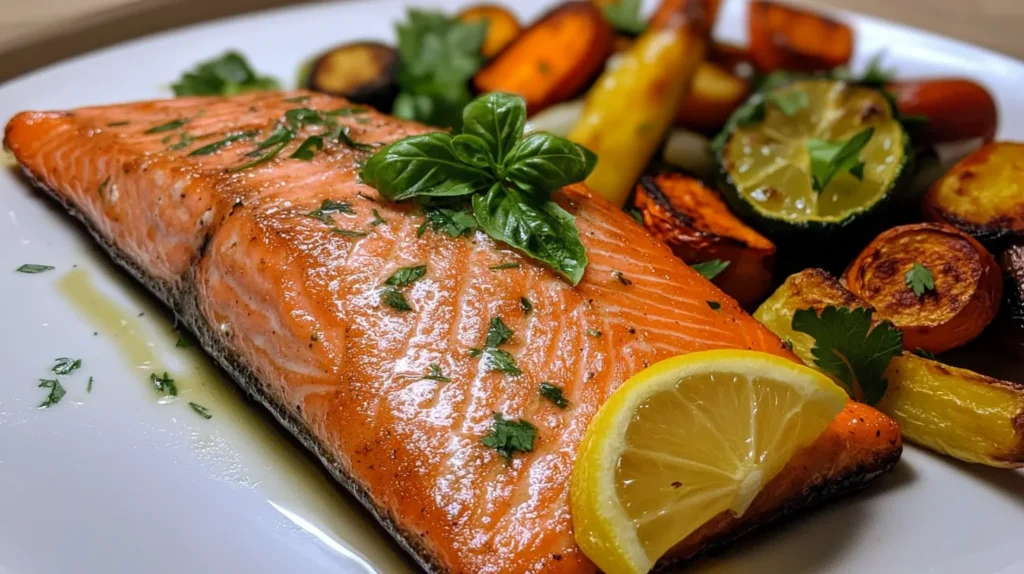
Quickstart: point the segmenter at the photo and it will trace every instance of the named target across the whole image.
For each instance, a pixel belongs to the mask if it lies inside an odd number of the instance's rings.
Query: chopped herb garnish
[[[208,155],[232,143],[243,140],[252,138],[260,133],[254,130],[232,134],[220,140],[194,150],[187,155],[192,156],[197,156]]]
[[[386,223],[386,221],[379,213],[375,208],[371,210],[373,217],[373,219],[370,224],[372,226],[377,226]]]
[[[632,284],[632,281],[627,278],[622,272],[618,271],[613,271],[612,274],[615,279],[622,284],[628,286]]]
[[[427,269],[426,265],[413,266],[400,268],[385,281],[383,285],[398,287],[409,285],[420,279],[426,274]]]
[[[423,379],[446,383],[451,381],[451,379],[444,375],[439,365],[433,363],[428,366],[428,373],[421,378]]]
[[[92,376],[90,376],[87,382],[86,391],[87,393],[91,393],[93,385],[94,380]]]
[[[732,262],[716,259],[710,261],[693,264],[689,266],[709,280],[712,280],[724,271]]]
[[[347,237],[359,238],[368,236],[368,233],[360,231],[351,230],[339,228],[332,228],[330,232]]]
[[[938,360],[935,354],[929,351],[925,350],[921,348],[916,348],[913,352],[913,354],[926,359],[933,360]]]
[[[402,293],[395,288],[391,287],[387,287],[381,291],[381,298],[383,302],[392,308],[400,312],[407,312],[413,310]]]
[[[156,390],[164,395],[177,396],[178,392],[175,383],[174,379],[169,376],[167,372],[164,372],[162,376],[159,376],[155,373],[151,373],[150,378],[151,381]]]
[[[51,368],[52,373],[61,376],[67,375],[82,366],[82,359],[73,359],[66,357],[62,357],[55,360],[55,365]]]
[[[190,118],[180,118],[166,123],[155,126],[145,131],[144,134],[155,134],[178,129],[187,124],[190,120]]]
[[[935,288],[933,275],[929,269],[917,262],[914,262],[912,269],[905,274],[905,283],[913,292],[918,297],[929,291],[933,291]]]
[[[425,211],[426,221],[417,231],[417,236],[421,236],[429,224],[431,231],[448,234],[451,238],[469,234],[478,228],[477,222],[472,214],[462,210],[439,207],[427,207]]]
[[[647,23],[641,14],[641,0],[618,0],[604,4],[602,11],[603,11],[604,17],[614,29],[628,36],[636,36],[643,32],[647,27]]]
[[[510,463],[515,452],[527,453],[532,452],[537,435],[537,428],[528,421],[521,419],[514,421],[506,419],[501,413],[494,413],[494,425],[490,432],[480,440],[481,444],[494,449]]]
[[[365,107],[343,107],[345,108],[340,108],[327,112],[327,115],[333,117],[352,117],[355,115],[368,113],[369,109]]]
[[[787,338],[783,341],[783,345],[787,350],[792,351],[793,349],[793,343],[791,339]]]
[[[288,98],[281,100],[286,103],[293,103],[302,104],[307,102],[310,100],[310,96],[306,95],[302,95],[304,96],[300,96]]]
[[[518,367],[514,356],[506,351],[499,349],[488,348],[483,352],[482,366],[489,371],[495,371],[514,376],[522,375],[522,371]]]
[[[289,157],[306,161],[312,160],[316,152],[323,150],[323,138],[320,136],[310,136],[304,141],[300,145]]]
[[[602,331],[591,328],[589,328],[584,331],[587,335],[592,337],[599,338],[602,336]]]
[[[45,409],[57,404],[65,396],[66,392],[64,388],[57,379],[48,380],[44,379],[40,379],[38,387],[51,389],[43,402],[39,406],[40,409]]]
[[[523,311],[524,315],[528,315],[532,312],[533,308],[531,301],[524,296],[520,298],[520,302],[522,311]]]
[[[860,153],[868,143],[873,135],[875,128],[867,128],[845,141],[830,141],[814,139],[807,140],[807,149],[810,156],[810,161],[812,176],[812,189],[820,193],[836,175],[846,172],[859,179],[863,179],[864,162],[859,159]]]
[[[717,301],[713,301],[709,300],[706,302],[710,309],[717,311],[721,309],[721,303]]]
[[[116,122],[111,122],[107,124],[107,127],[117,127],[129,125],[132,122],[128,121],[114,121]]]
[[[777,107],[786,117],[792,117],[805,108],[809,107],[809,98],[807,92],[803,90],[792,90],[787,92],[773,92],[769,93],[765,96],[765,100]]]
[[[483,350],[481,348],[473,347],[468,350],[468,355],[471,357],[476,357],[482,354]]]
[[[815,339],[815,345],[811,350],[817,367],[835,376],[854,399],[869,404],[875,404],[883,397],[887,388],[887,381],[883,375],[893,357],[900,354],[902,349],[902,332],[889,321],[882,321],[872,327],[872,310],[861,308],[852,309],[828,305],[819,314],[813,309],[803,309],[795,311],[792,321],[792,330],[808,334]]]
[[[500,316],[491,317],[490,324],[485,343],[485,347],[492,348],[496,348],[509,341],[514,334],[513,330],[507,327]]]
[[[560,387],[548,382],[542,382],[539,386],[539,393],[545,398],[561,409],[568,408],[569,402],[564,396],[563,389]]]
[[[212,418],[212,415],[207,407],[201,405],[194,402],[188,402],[189,405],[193,411],[203,418],[208,420]]]
[[[506,263],[489,266],[488,269],[492,271],[510,269],[516,269],[521,267],[521,263],[512,262],[510,263]]]
[[[167,151],[177,151],[186,148],[192,144],[195,140],[194,136],[186,132],[184,132],[179,135],[179,141],[169,147]]]
[[[345,126],[339,128],[333,135],[334,139],[342,143],[348,147],[362,151],[373,151],[374,146],[367,144],[354,141],[350,136],[349,131],[349,127]]]
[[[192,346],[191,342],[183,336],[179,336],[175,345],[176,348],[187,348]]]
[[[640,210],[631,207],[623,210],[632,217],[637,223],[642,224],[644,223],[642,214]]]
[[[334,213],[353,214],[355,213],[350,204],[344,201],[337,201],[329,199],[325,199],[317,209],[304,215],[318,220],[328,225],[333,225],[334,221],[330,214]]]
[[[234,95],[252,91],[273,90],[279,88],[277,80],[271,77],[257,75],[245,58],[237,52],[229,51],[219,57],[201,63],[192,70],[185,73],[172,87],[176,96],[210,95]]]
[[[310,108],[295,108],[285,112],[284,116],[276,124],[274,131],[253,150],[247,156],[255,159],[233,169],[233,171],[240,171],[275,159],[285,147],[295,140],[301,130],[307,127],[314,126],[322,128],[323,132],[306,139],[292,157],[304,160],[312,159],[314,151],[322,150],[328,141],[337,141],[358,149],[365,149],[363,144],[352,142],[347,133],[348,128],[339,124],[330,112],[324,113]]]
[[[55,269],[55,267],[46,265],[32,264],[24,264],[16,269],[16,272],[24,273],[29,274],[36,274],[41,273]]]

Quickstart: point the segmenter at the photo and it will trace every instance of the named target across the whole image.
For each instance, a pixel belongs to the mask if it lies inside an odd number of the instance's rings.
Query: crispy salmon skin
[[[358,180],[359,165],[379,146],[428,129],[323,95],[294,92],[149,102],[60,112],[21,113],[7,124],[5,143],[32,178],[78,216],[113,256],[168,304],[248,392],[261,401],[329,467],[428,569],[457,573],[592,572],[596,569],[574,544],[567,489],[576,449],[593,414],[622,382],[645,366],[677,354],[716,348],[754,349],[793,358],[778,339],[619,210],[577,185],[557,192],[556,200],[574,215],[591,264],[576,288],[547,268],[477,231],[455,236],[426,223],[420,207],[387,202]],[[900,454],[900,441],[894,423],[871,408],[852,404],[827,432],[764,490],[747,518],[719,517],[685,542],[673,556],[688,557],[760,523],[817,500],[822,489],[842,492],[889,468]],[[325,142],[312,156],[292,157],[314,129],[303,127],[270,158],[268,142],[296,108],[328,113],[349,137]],[[534,450],[507,460],[479,440],[492,429],[495,413],[529,421],[539,429]],[[495,316],[513,331],[501,348],[513,358],[515,370],[477,353]],[[424,277],[400,289],[408,310],[390,304],[384,284],[399,268],[426,265]],[[561,385],[570,406],[562,410],[538,394],[541,381]]]

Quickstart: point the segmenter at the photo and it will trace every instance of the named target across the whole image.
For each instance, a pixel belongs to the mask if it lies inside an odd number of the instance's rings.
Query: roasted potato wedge
[[[1002,297],[1002,277],[994,258],[981,244],[971,237],[950,226],[926,223],[899,226],[883,232],[858,255],[845,271],[843,281],[849,290],[878,310],[880,316],[891,321],[903,332],[904,348],[911,351],[919,348],[932,353],[940,353],[963,345],[976,338],[996,316]]]
[[[395,49],[377,42],[358,42],[341,45],[331,49],[315,60],[309,73],[307,87],[313,90],[347,98],[356,103],[366,104],[385,112],[390,111],[398,91],[397,79],[398,55]]]
[[[893,358],[885,374],[889,386],[877,408],[897,421],[906,440],[964,461],[998,467],[1014,468],[1024,466],[1024,385],[989,378],[970,371],[949,366],[908,353]],[[811,352],[815,342],[811,336],[792,330],[792,317],[797,310],[811,308],[820,310],[829,305],[840,307],[871,307],[821,269],[809,269],[791,276],[757,309],[754,316],[782,339],[791,343],[793,351],[808,365],[814,367],[815,360]]]
[[[481,50],[483,56],[489,59],[494,57],[518,37],[522,31],[522,27],[515,15],[506,8],[495,4],[483,4],[469,7],[458,14],[457,19],[466,22],[472,22],[487,21],[487,31]]]
[[[1000,258],[1000,263],[1004,273],[1004,297],[1002,311],[997,320],[1000,334],[999,338],[1008,349],[1017,356],[1024,357],[1024,243],[1018,243],[1010,246],[1003,252]]]
[[[583,114],[568,138],[587,147],[599,156],[598,164],[585,182],[591,189],[618,206],[624,205],[636,182],[661,144],[685,98],[697,69],[704,59],[709,39],[711,22],[705,18],[713,9],[702,4],[715,4],[715,0],[665,0],[665,4],[678,5],[677,11],[661,19],[656,17],[630,50],[620,55],[619,63],[605,71],[585,98]]]
[[[757,1],[750,4],[748,22],[752,61],[760,72],[767,73],[782,69],[807,72],[828,70],[848,63],[852,57],[854,37],[853,32],[847,25],[810,12],[772,2]]]
[[[998,113],[993,97],[983,86],[966,79],[947,78],[921,81],[906,81],[887,84],[886,89],[895,96],[900,113],[905,116],[923,116],[929,120],[921,131],[914,134],[916,143],[929,145],[975,139],[979,138],[987,142],[994,138],[998,125]]]
[[[548,13],[522,33],[474,77],[474,85],[479,92],[506,92],[521,95],[526,102],[529,114],[533,114],[550,105],[576,97],[599,74],[612,51],[615,34],[597,6],[587,0],[564,3]]]
[[[926,219],[949,224],[996,248],[1007,240],[1024,239],[1024,143],[995,142],[990,143],[961,160],[926,192],[922,199],[922,210]]]
[[[676,125],[708,135],[713,135],[720,131],[730,116],[739,105],[743,103],[749,93],[750,87],[748,82],[732,73],[725,68],[709,62],[703,62],[697,70],[689,93],[676,114]]]
[[[675,254],[689,264],[718,260],[730,262],[729,266],[712,281],[744,306],[754,305],[771,286],[776,246],[734,216],[719,195],[698,179],[676,173],[666,173],[654,177],[646,176],[641,179],[636,189],[634,204],[642,215],[644,224],[650,232],[670,246]]]

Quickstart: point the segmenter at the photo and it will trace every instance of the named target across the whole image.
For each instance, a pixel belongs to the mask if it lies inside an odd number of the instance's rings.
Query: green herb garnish
[[[793,349],[793,343],[791,339],[787,338],[783,341],[783,345],[787,350],[792,351]]]
[[[837,174],[844,173],[849,173],[858,179],[863,179],[864,162],[859,159],[859,155],[870,140],[874,132],[874,128],[867,128],[845,141],[831,141],[811,139],[806,142],[809,155],[813,182],[812,188],[820,193]]]
[[[472,214],[463,210],[428,206],[425,210],[426,219],[417,232],[417,236],[421,236],[428,226],[435,232],[445,233],[452,237],[467,236],[479,227],[475,218]]]
[[[568,408],[569,402],[564,396],[563,389],[560,387],[548,382],[542,382],[539,386],[540,395],[547,399],[561,409]]]
[[[599,330],[591,328],[585,329],[585,333],[589,336],[596,338],[600,338],[602,336],[602,332]]]
[[[712,301],[708,300],[706,302],[710,309],[717,311],[721,309],[721,303],[716,301]]]
[[[174,379],[169,376],[167,372],[164,372],[162,376],[159,376],[155,373],[151,373],[150,378],[151,382],[157,391],[165,395],[177,396],[178,394]]]
[[[614,29],[628,36],[635,36],[640,34],[646,29],[647,24],[641,15],[641,0],[617,0],[616,2],[604,5],[602,11],[606,20],[611,24]]]
[[[90,376],[87,382],[87,384],[86,389],[87,393],[91,393],[93,385],[94,380],[92,376]]]
[[[187,348],[192,346],[191,342],[183,336],[179,335],[179,336],[175,344],[175,348]]]
[[[201,63],[192,70],[185,73],[172,87],[176,96],[233,95],[252,91],[273,90],[279,87],[277,80],[270,76],[258,76],[243,56],[236,52],[230,51],[217,58]]]
[[[41,273],[55,269],[55,267],[47,265],[31,264],[23,264],[14,271],[29,274],[36,274]]]
[[[489,348],[484,350],[482,362],[482,366],[489,371],[495,371],[514,376],[522,375],[522,371],[518,367],[515,357],[506,351],[499,349]]]
[[[444,375],[439,365],[434,363],[433,363],[428,366],[428,373],[422,376],[422,379],[445,383],[452,382],[450,378]]]
[[[201,405],[194,402],[188,402],[189,405],[193,411],[203,418],[208,420],[212,418],[213,415],[210,413],[209,409]]]
[[[935,361],[938,359],[935,354],[929,351],[925,350],[921,348],[916,348],[913,352],[913,354],[923,358]]]
[[[44,401],[40,404],[38,408],[45,409],[57,404],[65,396],[66,392],[64,388],[57,379],[48,380],[44,379],[40,379],[38,386],[40,388],[48,388],[49,392]]]
[[[795,116],[796,114],[810,105],[807,91],[794,89],[787,92],[774,92],[770,93],[765,96],[765,101],[775,106],[787,117]]]
[[[384,282],[385,285],[397,287],[409,285],[420,279],[426,274],[427,269],[426,265],[413,266],[400,268]]]
[[[180,118],[166,123],[155,126],[145,131],[144,134],[155,134],[175,130],[182,127],[191,121],[191,118]]]
[[[933,275],[929,269],[917,262],[914,262],[912,269],[905,273],[905,283],[913,292],[918,297],[929,291],[933,291],[935,288]]]
[[[533,305],[529,299],[528,300],[525,296],[520,298],[520,302],[522,311],[523,311],[524,315],[529,315],[533,309]]]
[[[349,146],[364,149],[350,139],[346,127],[338,124],[332,112],[322,112],[308,108],[295,108],[285,112],[284,116],[276,122],[274,131],[253,150],[246,157],[256,158],[233,169],[233,171],[240,171],[275,159],[285,147],[295,140],[301,130],[308,127],[320,127],[323,132],[306,139],[291,157],[304,160],[312,159],[314,153],[321,150],[330,142],[339,142]]]
[[[612,274],[617,281],[623,285],[627,286],[632,285],[632,281],[627,278],[622,272],[618,271],[613,271]]]
[[[516,262],[507,263],[492,265],[488,267],[489,270],[494,271],[512,269],[516,269],[521,268],[521,264]]]
[[[199,156],[208,155],[232,143],[252,138],[259,134],[259,131],[248,131],[231,134],[223,139],[212,143],[194,150],[187,155],[191,156]]]
[[[564,186],[584,180],[596,164],[597,157],[586,148],[550,134],[536,133],[523,137],[526,113],[525,103],[519,96],[492,92],[477,99],[465,107],[462,133],[457,135],[438,132],[409,137],[389,145],[370,157],[360,174],[362,180],[393,201],[437,197],[470,196],[474,216],[480,227],[494,239],[502,241],[547,264],[575,284],[580,281],[587,263],[585,249],[579,239],[574,217],[551,200],[552,193]]]
[[[73,359],[66,357],[62,357],[55,360],[55,365],[52,367],[51,372],[56,375],[61,376],[67,375],[82,366],[82,359]]]
[[[307,217],[314,218],[328,225],[333,225],[334,221],[330,214],[334,213],[353,214],[355,213],[350,204],[344,201],[337,201],[329,199],[325,199],[318,208],[306,214]]]
[[[299,159],[304,161],[308,161],[312,160],[315,154],[323,149],[323,138],[320,136],[310,136],[304,141],[300,145],[289,157],[295,159]]]
[[[132,122],[128,121],[114,121],[116,122],[111,122],[107,124],[106,123],[107,127],[117,127],[129,125]]]
[[[507,327],[500,316],[496,316],[491,318],[488,332],[486,338],[485,347],[492,348],[496,348],[510,340],[514,334],[514,331]]]
[[[386,223],[386,221],[380,214],[376,208],[371,210],[373,216],[373,220],[371,221],[370,225],[375,227],[376,226]]]
[[[726,269],[732,262],[716,259],[710,261],[693,264],[689,266],[710,281],[714,279]]]
[[[899,355],[902,349],[902,332],[890,322],[883,321],[872,327],[872,310],[861,308],[852,309],[828,305],[819,314],[813,309],[802,309],[795,312],[792,321],[792,330],[808,334],[815,339],[815,345],[811,351],[819,368],[835,376],[854,399],[870,404],[875,404],[883,397],[887,388],[887,381],[883,375],[893,357]]]
[[[623,210],[638,223],[642,225],[644,223],[642,214],[640,210],[632,207],[626,208]]]
[[[381,291],[381,298],[384,303],[390,307],[400,312],[407,312],[413,310],[402,293],[395,288],[391,287],[387,287]]]
[[[480,440],[481,444],[494,449],[510,463],[515,452],[525,453],[532,452],[537,435],[537,428],[528,421],[521,419],[514,421],[506,419],[501,413],[494,413],[494,425],[490,432]]]

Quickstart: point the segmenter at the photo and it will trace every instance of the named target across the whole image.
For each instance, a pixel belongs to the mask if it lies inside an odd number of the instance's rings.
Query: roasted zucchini
[[[1004,287],[1004,297],[1002,311],[997,320],[1001,340],[1006,348],[1019,357],[1024,357],[1024,243],[1016,243],[1005,249],[1000,258],[1000,263],[1003,270],[1005,280]]]
[[[905,439],[964,461],[999,467],[1015,468],[1024,466],[1024,385],[989,378],[967,370],[952,367],[908,353],[892,359],[885,375],[889,385],[880,403],[875,406],[898,422]],[[792,330],[793,315],[797,310],[810,308],[819,310],[829,305],[840,307],[870,307],[821,269],[809,269],[789,277],[757,310],[753,315],[792,347],[793,351],[808,365],[816,366],[811,350],[815,343],[811,336]]]
[[[357,42],[334,47],[316,59],[312,65],[307,82],[308,89],[343,97],[353,102],[372,106],[381,111],[389,112],[398,93],[397,75],[398,63],[398,55],[395,49],[377,42]]]
[[[695,178],[676,173],[666,173],[654,177],[648,176],[641,178],[634,195],[634,205],[642,215],[644,225],[654,235],[670,246],[675,254],[689,264],[719,260],[730,264],[712,281],[744,306],[754,305],[767,291],[771,285],[775,245],[736,218],[716,192]]]
[[[904,347],[910,351],[921,349],[933,353],[940,353],[964,345],[977,337],[996,316],[1002,296],[1002,276],[993,256],[976,240],[952,227],[939,224],[924,223],[894,227],[882,233],[857,256],[844,273],[843,280],[848,289],[878,310],[880,316],[891,321],[903,331]]]
[[[926,192],[922,200],[922,211],[927,219],[952,225],[994,248],[998,248],[1008,240],[1024,239],[1024,167],[1024,143],[994,142],[988,144],[960,161]]]

